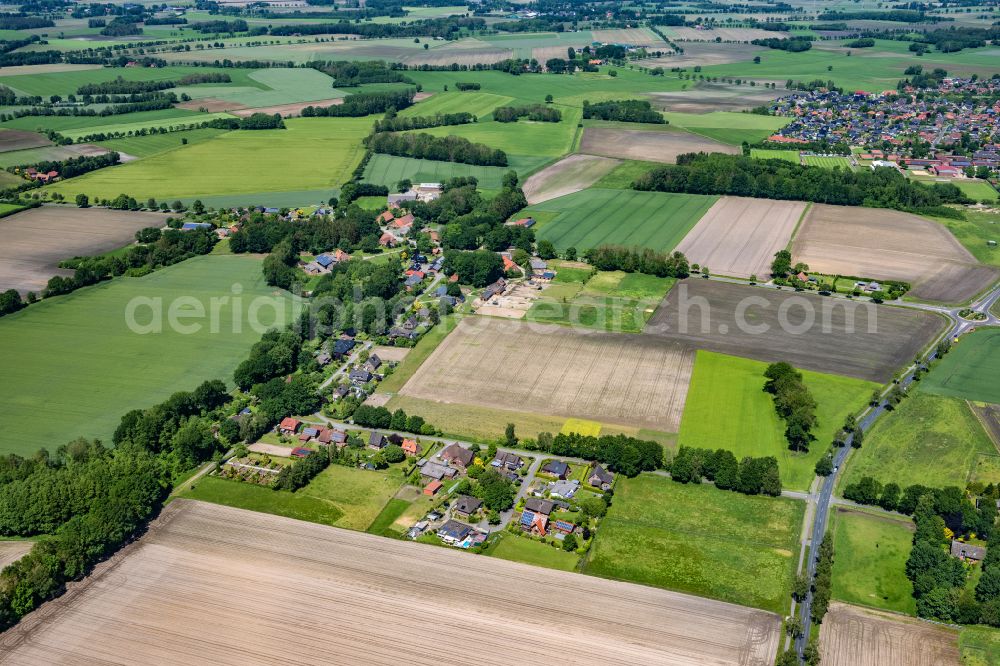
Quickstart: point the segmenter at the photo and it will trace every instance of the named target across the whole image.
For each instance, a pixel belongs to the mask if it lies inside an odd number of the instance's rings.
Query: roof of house
[[[962,557],[982,561],[986,554],[986,548],[969,544],[956,540],[952,540],[950,552],[953,557]]]
[[[549,484],[548,489],[550,494],[566,498],[572,498],[576,493],[580,485],[578,480],[559,480]]]
[[[443,485],[440,480],[433,480],[425,486],[424,491],[432,494],[439,490]]]
[[[310,449],[301,447],[296,447],[292,449],[291,455],[295,457],[303,458],[309,456],[312,452]]]
[[[553,460],[546,463],[542,468],[541,472],[549,473],[558,476],[562,476],[569,470],[569,466],[565,461]]]
[[[315,263],[316,263],[325,268],[330,266],[335,262],[334,258],[326,254],[322,254],[315,257]]]
[[[372,367],[376,369],[382,365],[382,361],[377,354],[371,354],[366,362]]]
[[[482,505],[482,501],[481,499],[469,496],[461,496],[453,503],[453,509],[460,513],[471,514],[478,510]]]
[[[379,432],[374,431],[370,433],[369,440],[369,445],[374,446],[381,446],[384,441],[384,435]]]
[[[450,461],[456,461],[464,466],[468,466],[474,458],[472,451],[457,444],[451,444],[442,451],[440,455],[443,460]]]
[[[437,479],[441,479],[445,477],[454,475],[455,470],[440,464],[432,462],[426,462],[421,468],[421,475],[431,478]]]
[[[600,464],[595,464],[594,468],[589,478],[592,480],[597,479],[602,483],[612,483],[614,477],[612,473],[607,471]]]
[[[547,516],[547,515],[551,513],[555,506],[555,502],[548,500],[536,498],[528,498],[525,503],[525,509],[534,513],[539,513]]]
[[[372,374],[367,370],[363,368],[356,368],[350,372],[350,380],[355,381],[367,382],[371,380]]]
[[[400,445],[404,452],[415,454],[420,453],[421,447],[419,443],[412,439],[404,439]]]
[[[507,452],[498,452],[495,457],[492,463],[495,466],[505,466],[510,465],[519,466],[523,465],[523,461],[520,457],[513,453]]]
[[[454,520],[449,520],[438,529],[437,534],[442,537],[446,537],[460,542],[474,530],[471,526]]]
[[[279,428],[283,430],[297,430],[300,424],[298,420],[291,417],[286,417],[279,423]]]

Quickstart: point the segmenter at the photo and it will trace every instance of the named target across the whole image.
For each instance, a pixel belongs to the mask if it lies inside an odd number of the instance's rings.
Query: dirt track
[[[881,280],[892,279],[907,281],[912,285],[911,295],[921,299],[950,303],[960,303],[968,300],[991,284],[999,276],[995,269],[977,264],[976,260],[943,225],[912,214],[883,209],[813,205],[796,236],[792,250],[794,260],[806,262],[813,271]]]
[[[0,219],[0,290],[17,289],[22,295],[30,291],[40,292],[53,275],[71,276],[73,271],[58,268],[58,262],[75,256],[92,255],[121,247],[134,240],[134,232],[148,226],[162,226],[167,216],[159,213],[134,212],[87,208],[43,206]]]
[[[549,415],[585,418],[613,424],[647,427],[667,432],[677,432],[695,355],[692,349],[642,336],[572,329],[568,327],[517,322],[496,318],[477,317],[464,319],[406,383],[400,394],[447,403],[462,403]]]
[[[583,190],[593,184],[616,167],[620,161],[598,156],[573,154],[534,174],[525,181],[523,188],[526,198],[531,205]]]
[[[677,247],[690,261],[709,267],[711,273],[748,278],[752,275],[767,276],[775,252],[785,248],[805,208],[805,203],[722,196],[708,211]]]
[[[823,666],[939,666],[958,665],[960,661],[957,632],[925,622],[898,615],[833,602],[823,621],[820,634],[820,652]]]
[[[797,367],[881,382],[888,381],[896,370],[907,363],[945,327],[945,321],[932,313],[831,298],[803,292],[759,288],[695,278],[677,282],[648,323],[644,333],[686,343],[697,348],[766,361],[788,361]]]
[[[652,131],[628,130],[598,127],[586,127],[580,146],[581,153],[624,159],[642,160],[666,163],[676,163],[676,158],[682,154],[696,152],[712,152],[732,154],[740,154],[740,148],[728,145],[703,137],[683,131]]]
[[[770,665],[778,644],[780,621],[774,614],[652,588],[541,568],[221,506],[176,499],[145,535],[60,599],[45,605],[0,639],[0,663],[18,665],[138,663],[149,664],[213,663],[223,666],[257,664],[488,664],[543,663],[554,659],[567,664],[656,664],[661,666]]]

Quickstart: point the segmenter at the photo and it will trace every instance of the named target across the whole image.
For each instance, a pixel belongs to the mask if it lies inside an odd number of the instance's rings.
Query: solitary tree
[[[78,207],[82,208],[86,208],[90,206],[88,196],[84,194],[78,194],[75,198],[75,202]]]

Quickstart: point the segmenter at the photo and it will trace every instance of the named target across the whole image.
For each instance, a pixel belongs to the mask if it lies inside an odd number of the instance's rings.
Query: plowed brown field
[[[820,635],[820,649],[823,666],[957,666],[960,662],[957,632],[915,619],[834,602],[823,619]]]
[[[224,666],[299,664],[529,664],[557,660],[562,664],[655,664],[659,666],[770,666],[779,640],[780,618],[770,613],[658,589],[542,568],[200,502],[177,500],[167,507],[143,538],[97,568],[95,574],[31,615],[0,639],[0,662],[20,666],[51,664],[213,664]]]
[[[576,330],[565,327],[481,317],[465,318],[400,390],[402,395],[448,403],[461,403],[555,416],[578,417],[614,424],[646,427],[668,432],[678,431],[694,358],[693,349],[643,336]]]
[[[682,131],[651,131],[629,130],[599,127],[586,127],[582,138],[580,148],[581,153],[624,159],[641,160],[675,164],[678,156],[686,153],[699,152],[737,154],[741,152],[740,148]]]

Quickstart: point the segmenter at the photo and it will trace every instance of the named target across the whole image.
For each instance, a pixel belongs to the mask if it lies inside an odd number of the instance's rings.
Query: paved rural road
[[[816,552],[825,534],[832,497],[839,473],[850,451],[853,437],[849,437],[844,446],[838,450],[834,460],[835,472],[824,479],[822,487],[816,499],[817,506],[812,529],[810,555],[807,565],[807,577],[812,585],[816,571]],[[1000,320],[989,311],[993,304],[1000,301],[1000,284],[969,306],[974,310],[987,315],[987,320],[980,322],[971,322],[961,319],[957,314],[962,308],[943,308],[907,303],[901,305],[940,312],[949,316],[954,323],[948,338],[953,338],[973,328],[1000,324]],[[805,600],[799,607],[799,615],[802,622],[803,633],[796,641],[796,649],[801,662],[810,631],[813,595],[810,589]],[[882,394],[882,399],[877,405],[869,407],[858,422],[863,432],[867,432],[887,409],[886,395],[892,388],[891,384]],[[918,366],[911,364],[898,384],[905,389],[914,381],[914,374]],[[934,360],[936,353],[932,350],[924,363]]]

